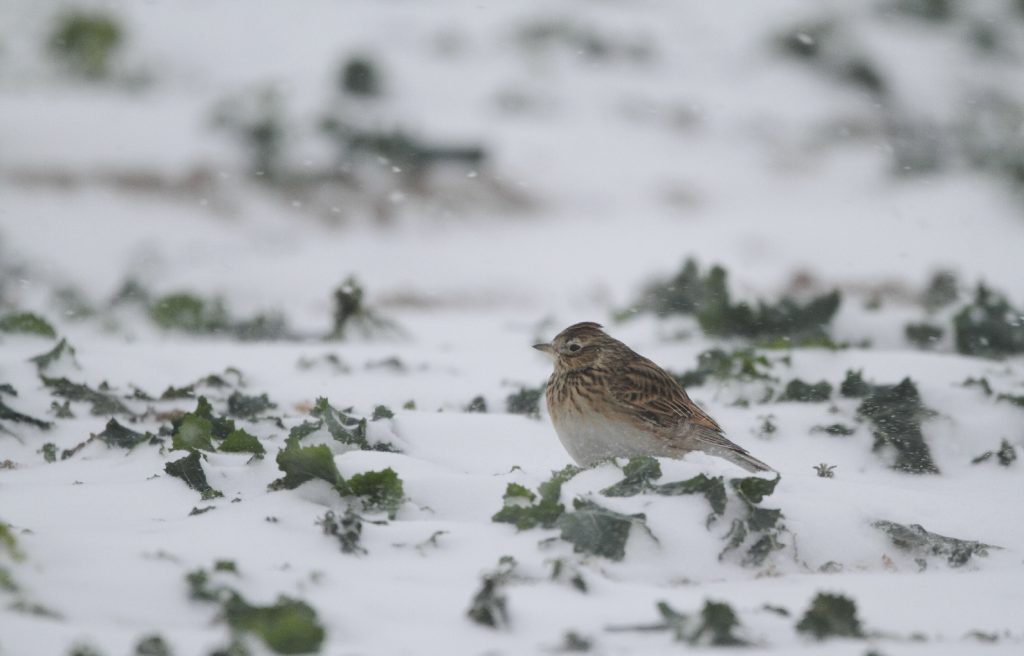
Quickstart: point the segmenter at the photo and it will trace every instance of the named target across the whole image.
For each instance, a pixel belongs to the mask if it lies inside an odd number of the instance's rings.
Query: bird
[[[547,384],[545,394],[549,414],[558,437],[568,453],[579,465],[590,466],[612,457],[657,456],[680,458],[691,451],[701,451],[727,460],[750,472],[775,470],[728,439],[720,425],[690,399],[682,385],[661,367],[606,333],[600,324],[587,321],[568,326],[549,343],[537,343],[532,347],[554,358],[554,370]]]

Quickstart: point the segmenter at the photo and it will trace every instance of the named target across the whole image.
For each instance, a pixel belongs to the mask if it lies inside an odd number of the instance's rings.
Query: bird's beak
[[[532,348],[543,352],[549,355],[553,356],[554,352],[552,344],[548,343],[541,343],[539,344],[535,344]]]

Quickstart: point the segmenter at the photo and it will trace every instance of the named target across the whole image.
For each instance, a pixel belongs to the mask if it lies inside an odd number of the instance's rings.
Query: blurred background
[[[905,345],[901,320],[921,318],[920,295],[937,284],[965,300],[980,281],[1000,289],[1013,301],[1023,301],[1020,253],[1024,240],[1024,3],[1019,0],[735,0],[727,3],[603,0],[416,3],[396,0],[280,2],[246,0],[116,2],[2,0],[0,27],[0,310],[32,310],[124,337],[168,327],[196,332],[244,324],[237,334],[258,339],[344,331],[338,315],[366,300],[394,316],[424,316],[442,309],[534,325],[672,311],[651,301],[692,257],[698,277],[716,263],[724,266],[734,299],[809,298],[838,288],[843,294],[837,338]],[[896,308],[896,327],[875,328],[867,309]],[[153,321],[126,320],[114,309],[133,302]]]

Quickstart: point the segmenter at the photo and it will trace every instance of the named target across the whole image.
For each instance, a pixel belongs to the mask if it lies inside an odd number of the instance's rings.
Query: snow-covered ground
[[[270,607],[283,595],[315,610],[324,654],[541,653],[586,646],[595,654],[676,653],[674,630],[630,630],[663,622],[658,601],[687,616],[678,638],[692,638],[708,600],[731,605],[746,653],[1018,654],[1024,644],[1024,411],[1024,359],[964,356],[955,350],[950,320],[982,281],[1024,306],[1024,202],[1006,163],[1021,155],[1024,14],[1011,2],[551,2],[414,4],[405,2],[77,2],[117,17],[127,34],[105,80],[83,82],[52,61],[44,44],[65,2],[0,1],[0,317],[35,312],[55,326],[57,338],[0,331],[0,522],[16,544],[0,543],[0,654],[68,653],[86,644],[102,654],[134,653],[141,639],[159,634],[175,654],[209,654],[230,644],[229,604],[191,598],[187,575],[201,569],[253,606]],[[561,525],[521,530],[493,519],[511,482],[533,490],[571,462],[546,418],[508,413],[508,396],[543,385],[551,364],[529,346],[578,320],[600,320],[613,335],[677,374],[694,368],[702,351],[747,345],[705,335],[693,317],[613,319],[632,306],[650,281],[670,277],[687,258],[727,267],[732,295],[742,299],[802,298],[837,287],[844,297],[830,334],[851,348],[762,349],[772,381],[711,378],[689,392],[739,442],[782,475],[773,492],[751,507],[729,483],[746,473],[710,456],[661,461],[658,484],[721,476],[728,502],[712,515],[704,495],[608,495],[627,462],[608,463],[572,476],[558,497],[571,518],[574,498],[632,516],[623,559],[586,552]],[[290,489],[267,489],[287,472],[278,455],[320,397],[357,418],[371,418],[380,404],[394,413],[367,423],[367,440],[391,444],[392,452],[351,448],[320,428],[297,445],[326,444],[343,479],[390,468],[401,479],[403,500],[392,519],[315,479]],[[261,441],[266,456],[205,450],[201,466],[219,497],[206,499],[164,469],[191,452],[173,448],[172,426],[205,395],[219,418],[235,393],[266,397],[277,406],[235,423]],[[839,384],[857,369],[870,384],[914,380],[925,408],[920,427],[939,475],[893,470],[893,453],[873,450],[875,425]],[[156,296],[180,292],[221,299],[232,318],[277,312],[288,320],[289,340],[253,341],[159,329],[140,302],[110,303],[129,279]],[[318,124],[330,112],[370,132],[400,130],[430,145],[482,146],[483,162],[445,164],[420,179],[385,157],[341,161]],[[226,100],[268,87],[278,93],[284,138],[278,181],[248,175],[245,145],[213,119]],[[367,306],[394,326],[329,342],[334,290],[350,275],[365,285]],[[818,641],[796,628],[819,592],[853,599],[864,637]],[[126,450],[94,439],[114,416],[55,394],[60,376],[120,400],[119,425],[161,438]],[[902,549],[873,523],[887,521],[993,547],[954,554]],[[354,98],[337,90],[338,68],[354,54],[374,60],[383,80],[379,98]],[[361,551],[346,554],[317,521],[351,507],[362,515]],[[920,291],[939,268],[956,273],[960,300],[932,314],[920,305]],[[759,507],[782,510],[779,522],[724,552],[731,531]],[[489,575],[506,612],[492,628],[466,614]],[[794,379],[834,386],[826,402],[779,401],[784,386]],[[904,337],[904,324],[928,320],[946,328],[932,350],[919,350]],[[989,147],[979,164],[972,107],[1016,107],[983,116]],[[213,374],[227,381],[169,401],[157,396]],[[46,366],[32,361],[62,338],[76,349]],[[763,532],[782,546],[753,563],[746,555]],[[904,8],[945,6],[951,15],[928,20]],[[270,650],[255,630],[240,632],[253,654]],[[973,461],[1005,444],[1019,459]],[[50,423],[45,429],[5,414],[8,409]],[[854,430],[846,437],[814,429],[836,423]],[[487,412],[466,410],[479,396]]]

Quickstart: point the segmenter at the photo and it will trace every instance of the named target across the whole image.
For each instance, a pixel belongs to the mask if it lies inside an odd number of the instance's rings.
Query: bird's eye
[[[576,343],[572,343],[574,344],[569,345],[568,350],[573,353],[577,352],[582,348],[580,344]]]

